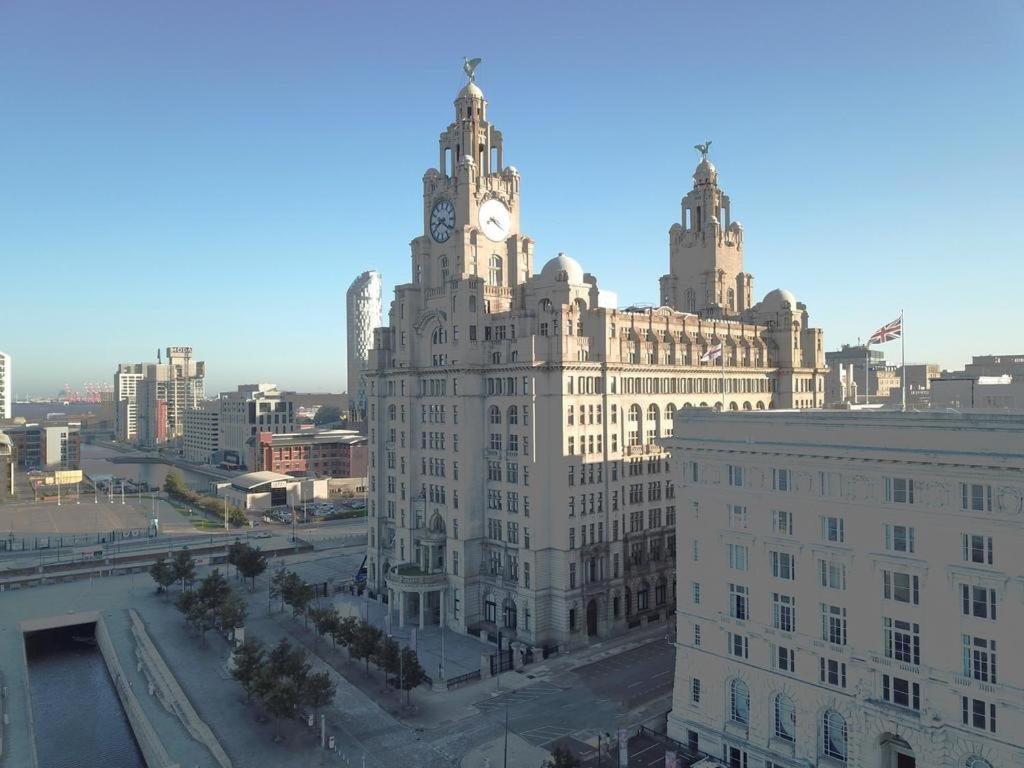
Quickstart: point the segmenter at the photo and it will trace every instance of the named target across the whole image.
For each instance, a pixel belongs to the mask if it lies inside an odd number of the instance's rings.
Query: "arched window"
[[[492,424],[501,424],[501,412],[498,406],[492,405],[489,410],[489,422]]]
[[[517,625],[517,610],[516,603],[510,598],[505,598],[502,608],[503,616],[503,622],[505,628],[516,629]]]
[[[822,748],[825,756],[844,762],[847,760],[847,738],[848,734],[847,725],[843,716],[833,710],[828,710],[823,714],[822,725]]]
[[[514,425],[518,424],[518,407],[515,405],[513,405],[508,408],[507,417],[507,423],[510,425]]]
[[[745,682],[737,678],[732,680],[729,687],[729,716],[732,721],[746,725],[749,721],[749,689]]]
[[[641,407],[637,404],[633,404],[629,410],[628,418],[629,422],[628,431],[628,445],[633,446],[640,445],[641,438],[642,416],[642,412]]]
[[[443,254],[440,258],[440,265],[441,279],[442,283],[448,282],[449,274],[449,266],[448,257]]]
[[[646,435],[647,441],[651,441],[659,436],[660,419],[658,405],[652,404],[648,406],[647,415],[647,431]]]
[[[666,406],[665,413],[665,425],[663,431],[664,436],[672,436],[674,428],[674,419],[677,409],[675,405],[670,403]]]
[[[489,280],[490,284],[497,286],[501,285],[503,276],[502,269],[502,258],[496,254],[492,254],[489,260]]]
[[[972,755],[967,758],[964,764],[964,768],[992,768],[991,763],[987,760],[976,755]]]
[[[795,742],[796,728],[796,712],[793,700],[784,694],[780,694],[775,697],[774,704],[774,731],[776,737],[791,742]]]

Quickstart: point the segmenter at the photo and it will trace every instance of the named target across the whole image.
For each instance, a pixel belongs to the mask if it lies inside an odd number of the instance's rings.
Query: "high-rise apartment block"
[[[366,389],[365,374],[368,358],[368,353],[373,341],[373,330],[381,324],[382,298],[382,282],[379,272],[371,270],[363,273],[353,281],[346,294],[347,312],[347,362],[348,394],[350,406],[350,416],[357,421],[366,421]]]
[[[139,363],[134,364],[124,363],[119,365],[114,377],[115,419],[116,423],[115,434],[117,440],[123,442],[132,442],[137,438],[138,430],[137,412],[138,414],[137,392],[138,382],[145,378],[145,364]]]
[[[678,222],[670,230],[670,273],[662,281],[662,307],[619,309],[574,259],[559,254],[534,272],[534,241],[520,231],[520,172],[505,162],[502,133],[488,121],[488,105],[479,86],[470,81],[455,98],[454,120],[440,136],[438,164],[423,175],[422,231],[412,240],[412,275],[395,289],[387,326],[376,330],[367,373],[370,470],[368,581],[374,595],[389,602],[394,619],[445,624],[460,631],[498,633],[525,644],[579,644],[669,617],[675,600],[676,517],[683,512],[676,497],[675,468],[656,441],[670,434],[675,412],[698,405],[747,410],[819,406],[825,391],[821,331],[809,326],[806,308],[789,292],[776,289],[754,303],[751,277],[742,270],[742,228],[732,218],[715,169],[705,157],[697,167]]]
[[[193,360],[193,351],[191,347],[167,347],[166,352],[166,362],[144,365],[145,376],[136,384],[138,442],[142,445],[152,447],[181,438],[184,432],[184,412],[198,407],[204,395],[205,362]]]
[[[0,420],[13,418],[12,407],[13,393],[12,370],[12,360],[10,355],[0,351]]]
[[[219,400],[219,443],[225,463],[249,470],[255,469],[259,463],[261,446],[258,437],[260,433],[280,434],[295,432],[296,405],[293,392],[281,392],[272,384],[238,385],[236,392],[221,393]]]
[[[674,436],[663,442],[671,451],[678,507],[676,677],[667,734],[677,741],[718,757],[730,768],[826,766],[830,768],[989,768],[1024,764],[1024,666],[1017,661],[1014,645],[1024,632],[1024,580],[1019,554],[1024,548],[1024,418],[1005,415],[852,411],[716,414],[689,410],[676,419]]]

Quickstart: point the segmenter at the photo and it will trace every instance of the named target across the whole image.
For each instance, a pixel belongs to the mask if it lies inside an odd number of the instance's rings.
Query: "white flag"
[[[700,359],[701,362],[712,362],[716,361],[722,357],[723,349],[722,343],[721,342],[710,348],[704,353]]]

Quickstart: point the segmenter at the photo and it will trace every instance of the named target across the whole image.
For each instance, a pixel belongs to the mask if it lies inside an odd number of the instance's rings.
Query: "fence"
[[[450,678],[445,682],[449,691],[480,679],[481,677],[481,673],[479,669],[465,674]]]
[[[0,552],[26,551],[108,544],[133,539],[152,538],[158,535],[155,526],[149,526],[145,528],[136,528],[116,530],[99,533],[53,535],[43,536],[9,536],[0,540]]]
[[[490,654],[490,672],[493,675],[510,670],[513,666],[513,651],[510,649],[506,651],[499,651],[495,654]]]

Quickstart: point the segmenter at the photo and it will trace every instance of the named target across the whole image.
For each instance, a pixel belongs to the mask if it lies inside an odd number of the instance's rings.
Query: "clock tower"
[[[532,241],[520,234],[520,176],[515,168],[504,164],[502,133],[487,120],[487,101],[470,72],[470,80],[459,92],[454,102],[455,119],[439,137],[439,167],[428,169],[423,178],[423,234],[412,241],[413,281],[426,291],[426,297],[443,296],[449,281],[478,278],[483,281],[494,312],[508,307],[512,288],[525,282],[532,272]]]

